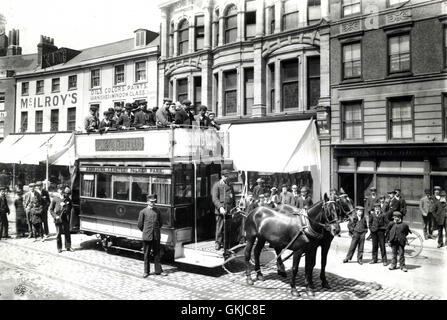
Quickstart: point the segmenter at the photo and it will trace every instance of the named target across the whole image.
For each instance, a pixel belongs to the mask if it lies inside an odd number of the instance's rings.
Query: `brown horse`
[[[283,206],[279,208],[280,211],[261,206],[256,208],[248,214],[245,224],[246,237],[247,243],[245,250],[245,258],[247,283],[251,285],[254,283],[251,277],[250,263],[251,251],[257,238],[257,242],[254,251],[255,269],[258,280],[263,281],[264,278],[260,270],[259,255],[267,240],[274,249],[278,257],[282,250],[286,247],[294,252],[293,259],[294,266],[298,266],[301,255],[304,251],[304,248],[312,247],[311,243],[312,241],[303,230],[300,217],[293,214],[298,210],[294,207],[290,210]],[[307,214],[311,223],[312,230],[316,232],[321,232],[323,227],[327,228],[334,236],[341,232],[337,218],[337,210],[335,201],[320,201],[310,208]],[[283,276],[285,275],[284,266],[281,259],[277,259],[278,273]],[[295,277],[292,277],[291,287],[293,296],[298,294],[295,287]],[[326,193],[324,198],[327,199]]]

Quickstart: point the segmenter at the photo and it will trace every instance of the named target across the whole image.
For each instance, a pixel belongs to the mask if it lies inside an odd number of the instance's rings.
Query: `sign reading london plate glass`
[[[144,151],[144,137],[139,137],[137,138],[129,138],[107,139],[101,139],[95,140],[95,150],[98,151]]]

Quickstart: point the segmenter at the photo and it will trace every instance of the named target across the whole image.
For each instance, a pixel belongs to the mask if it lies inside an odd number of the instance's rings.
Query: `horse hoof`
[[[278,275],[285,278],[287,277],[287,273],[284,271],[278,271]]]
[[[310,296],[314,297],[315,295],[314,291],[310,288],[307,288],[306,291],[307,295]]]
[[[328,282],[322,282],[322,288],[328,289],[332,289],[332,287],[330,286]]]
[[[300,297],[300,293],[295,289],[291,289],[291,295],[295,297]]]
[[[246,281],[248,285],[254,285],[254,282],[251,278],[247,277]]]
[[[257,280],[260,281],[264,281],[265,280],[263,275],[260,273],[258,274],[257,275]]]

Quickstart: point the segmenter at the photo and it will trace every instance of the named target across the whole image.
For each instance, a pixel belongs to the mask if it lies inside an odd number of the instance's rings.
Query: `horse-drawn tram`
[[[211,196],[211,189],[214,183],[220,179],[220,173],[223,166],[231,167],[231,162],[225,161],[223,152],[227,140],[225,134],[212,129],[188,128],[168,128],[152,130],[81,134],[76,135],[75,150],[79,162],[80,200],[80,229],[82,233],[100,235],[104,248],[118,248],[121,239],[141,240],[141,232],[137,227],[138,214],[146,205],[146,195],[155,193],[158,197],[156,208],[160,211],[162,220],[161,241],[163,248],[173,254],[175,261],[209,267],[222,266],[223,260],[222,253],[214,250],[214,231],[215,219]]]

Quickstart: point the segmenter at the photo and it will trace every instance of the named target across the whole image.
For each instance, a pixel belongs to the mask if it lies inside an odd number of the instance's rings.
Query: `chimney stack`
[[[9,31],[9,44],[7,52],[7,56],[20,55],[22,54],[22,49],[19,45],[19,30],[13,29]]]
[[[43,65],[45,65],[43,62],[45,58],[45,55],[57,51],[58,49],[54,44],[54,39],[52,38],[41,35],[40,38],[40,42],[37,47],[38,47],[38,65],[42,68]]]

